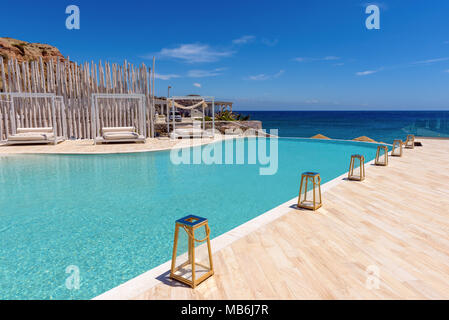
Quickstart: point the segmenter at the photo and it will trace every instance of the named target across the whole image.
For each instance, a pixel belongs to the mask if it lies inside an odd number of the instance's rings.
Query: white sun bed
[[[97,143],[122,142],[145,142],[145,136],[140,135],[136,132],[135,127],[103,127],[102,130],[102,136],[95,139],[96,144]]]
[[[190,127],[186,127],[184,128],[176,128],[170,135],[172,139],[183,138],[197,138],[208,137],[212,137],[212,136],[209,131],[205,131],[201,129]]]
[[[55,137],[54,131],[52,127],[43,127],[39,128],[18,128],[16,134],[9,135],[6,143],[7,145],[22,144],[47,144],[51,143],[56,144],[59,142],[64,140],[63,137]]]

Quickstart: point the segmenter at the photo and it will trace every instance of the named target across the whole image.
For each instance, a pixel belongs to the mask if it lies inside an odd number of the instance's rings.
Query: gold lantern
[[[375,165],[382,166],[387,166],[388,164],[388,147],[386,146],[378,146],[376,155],[375,164]],[[382,150],[383,152],[383,157],[382,154]]]
[[[403,153],[403,141],[401,140],[394,140],[394,141],[391,154],[393,156],[402,157]]]
[[[415,136],[413,135],[409,135],[408,134],[407,139],[405,143],[405,148],[410,149],[414,149]]]
[[[319,173],[311,172],[306,172],[302,174],[297,207],[316,211],[315,210],[319,209],[322,205],[321,188],[321,179]],[[310,186],[311,190],[309,191]]]
[[[348,176],[348,180],[363,181],[365,178],[365,169],[364,165],[365,159],[363,155],[356,154],[351,156],[350,165]],[[354,174],[355,160],[359,160],[359,174]]]
[[[192,215],[190,215],[176,221],[172,261],[171,267],[170,278],[177,280],[194,288],[199,284],[214,274],[210,241],[210,231],[207,219]],[[177,256],[178,245],[178,241],[181,235],[187,236],[186,246],[187,244],[187,252]],[[195,238],[195,234],[203,233],[202,239]]]

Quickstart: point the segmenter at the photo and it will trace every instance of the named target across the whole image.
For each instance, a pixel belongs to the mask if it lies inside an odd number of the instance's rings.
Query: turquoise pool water
[[[368,162],[375,157],[376,145],[361,143],[319,141],[303,139],[279,139],[279,170],[272,176],[259,176],[259,165],[172,165],[169,152],[110,155],[39,155],[5,156],[0,158],[0,299],[87,299],[92,298],[170,259],[172,247],[175,220],[188,214],[208,217],[213,238],[297,196],[300,173],[306,171],[319,171],[325,183],[347,171],[351,153],[364,154]],[[80,290],[68,290],[65,284],[67,277],[66,268],[73,265],[80,269]]]

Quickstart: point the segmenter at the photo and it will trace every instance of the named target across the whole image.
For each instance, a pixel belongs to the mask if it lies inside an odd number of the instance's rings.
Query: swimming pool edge
[[[155,286],[163,282],[159,279],[165,277],[170,272],[171,264],[171,259],[164,263],[141,274],[93,298],[92,300],[128,300],[133,299]],[[280,218],[289,212],[297,203],[298,196],[250,220],[211,240],[211,245],[213,254],[230,245],[234,242],[240,239],[273,221]],[[348,172],[345,173],[322,185],[322,193],[324,194],[332,188],[345,181],[348,175]],[[375,163],[375,158],[366,164],[366,171]]]

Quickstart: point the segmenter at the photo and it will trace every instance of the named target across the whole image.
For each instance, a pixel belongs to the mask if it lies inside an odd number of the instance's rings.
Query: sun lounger
[[[96,144],[97,143],[122,142],[145,142],[145,137],[137,133],[134,127],[103,127],[102,130],[102,136],[95,139]]]
[[[188,127],[184,127],[186,128],[176,128],[170,135],[172,139],[183,138],[197,138],[208,137],[212,137],[211,133],[198,128]]]
[[[43,127],[41,128],[18,128],[16,134],[9,135],[6,143],[7,145],[22,144],[47,144],[52,143],[56,144],[64,139],[61,137],[55,137],[54,131],[52,127]]]

